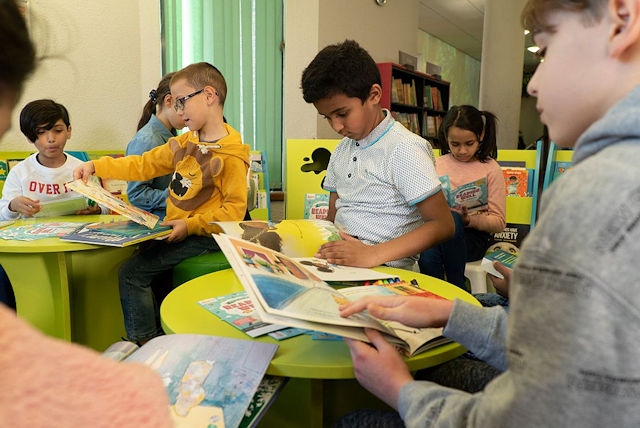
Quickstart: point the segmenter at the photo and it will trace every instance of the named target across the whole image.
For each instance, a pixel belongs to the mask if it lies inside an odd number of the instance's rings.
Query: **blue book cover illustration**
[[[202,300],[198,302],[201,306],[224,321],[235,327],[251,337],[258,337],[268,333],[286,328],[284,325],[272,324],[261,321],[250,298],[244,290],[226,295]]]
[[[444,194],[450,207],[458,209],[465,205],[468,211],[473,211],[484,210],[488,208],[488,194],[487,181],[486,177],[463,184],[452,190],[449,175],[439,177]]]
[[[176,426],[203,427],[223,426],[228,428],[239,427],[275,353],[278,345],[253,341],[214,336],[187,334],[173,334],[154,338],[125,358],[126,362],[134,361],[145,364],[155,370],[162,378],[169,396],[170,412]],[[108,354],[112,353],[109,349],[104,353],[109,357],[116,359]]]

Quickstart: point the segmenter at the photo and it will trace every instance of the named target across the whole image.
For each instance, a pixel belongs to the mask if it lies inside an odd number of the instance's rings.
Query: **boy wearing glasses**
[[[246,180],[249,164],[249,146],[242,143],[240,134],[223,121],[223,107],[227,92],[225,79],[217,68],[205,61],[190,65],[175,73],[171,80],[171,93],[175,103],[174,107],[190,131],[170,139],[166,143],[140,155],[134,155],[117,158],[106,157],[85,163],[74,171],[74,177],[85,180],[92,174],[102,177],[130,180],[146,180],[171,173],[166,215],[163,225],[169,225],[174,229],[166,240],[149,242],[121,267],[119,274],[120,296],[128,339],[141,344],[156,336],[163,334],[159,321],[158,303],[151,288],[153,278],[170,276],[172,268],[186,258],[220,250],[212,237],[212,221],[238,221],[244,219],[247,203],[247,185]]]

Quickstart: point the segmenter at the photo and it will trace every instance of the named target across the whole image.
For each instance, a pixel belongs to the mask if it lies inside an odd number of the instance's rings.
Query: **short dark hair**
[[[14,0],[0,1],[0,43],[0,93],[4,99],[9,94],[17,101],[22,91],[24,81],[34,69],[36,64],[35,49],[29,36],[25,21]]]
[[[368,97],[372,86],[376,84],[381,85],[380,73],[375,62],[368,52],[353,40],[345,40],[344,42],[327,46],[319,52],[303,72],[301,82],[304,100],[309,104],[336,94],[343,94],[349,97],[358,98],[364,103]]]
[[[68,128],[70,125],[70,121],[68,111],[64,106],[49,99],[40,99],[28,103],[22,110],[20,114],[20,128],[22,132],[31,142],[35,142],[37,138],[37,131],[41,129],[50,130],[58,120],[62,120]]]

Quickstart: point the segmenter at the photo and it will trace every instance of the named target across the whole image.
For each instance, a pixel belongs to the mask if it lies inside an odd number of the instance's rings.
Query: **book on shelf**
[[[119,361],[142,363],[155,370],[162,378],[169,397],[170,412],[175,427],[223,426],[227,428],[256,425],[256,417],[261,417],[284,384],[287,378],[264,376],[278,345],[248,340],[193,334],[173,334],[156,337],[140,347],[133,342],[123,341],[114,343],[103,353],[104,357]],[[254,419],[245,421],[248,410]]]
[[[131,205],[111,193],[105,189],[99,184],[89,179],[85,184],[80,178],[71,182],[67,183],[67,187],[83,195],[99,204],[108,208],[113,211],[149,228],[154,228],[159,220],[158,216]]]
[[[32,216],[37,218],[41,217],[51,217],[73,215],[78,211],[83,210],[88,208],[88,202],[86,198],[82,197],[74,197],[70,198],[49,200],[40,202],[41,210]]]
[[[328,214],[329,204],[329,193],[305,193],[304,216],[305,219],[326,219]]]
[[[553,163],[553,167],[551,181],[552,181],[558,178],[566,172],[572,167],[572,162],[570,161],[556,161]]]
[[[399,323],[379,320],[364,312],[344,318],[339,315],[339,305],[369,295],[398,295],[393,289],[393,284],[347,287],[335,289],[321,279],[299,262],[281,253],[257,244],[223,234],[216,234],[215,238],[251,299],[262,321],[367,341],[363,328],[367,327],[377,329],[392,343],[409,356],[416,354],[451,341],[442,336],[442,328],[415,329],[405,326]],[[415,287],[417,293],[424,295],[431,292]]]
[[[116,220],[109,222],[99,222],[82,224],[76,229],[60,237],[63,241],[119,247],[125,247],[149,240],[166,238],[172,231],[172,227],[156,225],[153,229],[130,220]]]
[[[528,190],[529,186],[529,169],[522,167],[501,167],[505,181],[506,189],[506,196],[517,196],[524,197],[529,196]]]
[[[465,206],[469,212],[480,211],[488,209],[488,194],[487,181],[486,177],[461,185],[451,190],[449,175],[439,177],[445,197],[450,207],[459,209]]]
[[[510,251],[500,250],[501,249],[489,252],[483,257],[481,262],[481,266],[484,270],[493,275],[503,280],[503,275],[496,270],[493,265],[493,261],[497,261],[505,266],[511,269],[513,268],[513,265],[518,257],[518,254]]]

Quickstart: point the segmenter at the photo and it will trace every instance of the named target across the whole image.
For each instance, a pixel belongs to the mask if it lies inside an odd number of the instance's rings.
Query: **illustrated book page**
[[[442,329],[415,329],[392,323],[382,322],[365,312],[344,318],[339,315],[339,306],[351,300],[347,295],[349,287],[336,290],[294,259],[260,245],[218,233],[215,238],[251,299],[262,321],[285,325],[368,341],[362,327],[367,327],[379,330],[393,343],[410,355],[426,350],[434,338],[440,345],[442,337]],[[383,286],[362,286],[350,288],[380,295],[395,295],[391,288]]]
[[[255,220],[235,222],[218,222],[212,223],[220,229],[216,233],[221,233],[255,243],[284,254],[290,257],[313,257],[321,245],[329,241],[340,240],[339,232],[336,226],[330,221],[314,219],[298,219],[296,220],[284,220],[277,222]]]
[[[159,220],[158,216],[126,203],[121,199],[115,196],[95,182],[89,181],[86,183],[79,179],[71,182],[67,183],[67,187],[85,196],[101,205],[106,207],[132,220],[137,223],[147,226],[149,228],[155,227]]]
[[[175,427],[194,427],[223,426],[227,428],[239,427],[262,381],[268,366],[276,351],[277,345],[247,340],[192,334],[175,334],[156,337],[140,347],[130,342],[117,342],[105,351],[104,356],[116,360],[140,362],[154,369],[162,378],[168,393],[170,405],[170,411]],[[268,393],[278,389],[270,386],[264,393]]]

